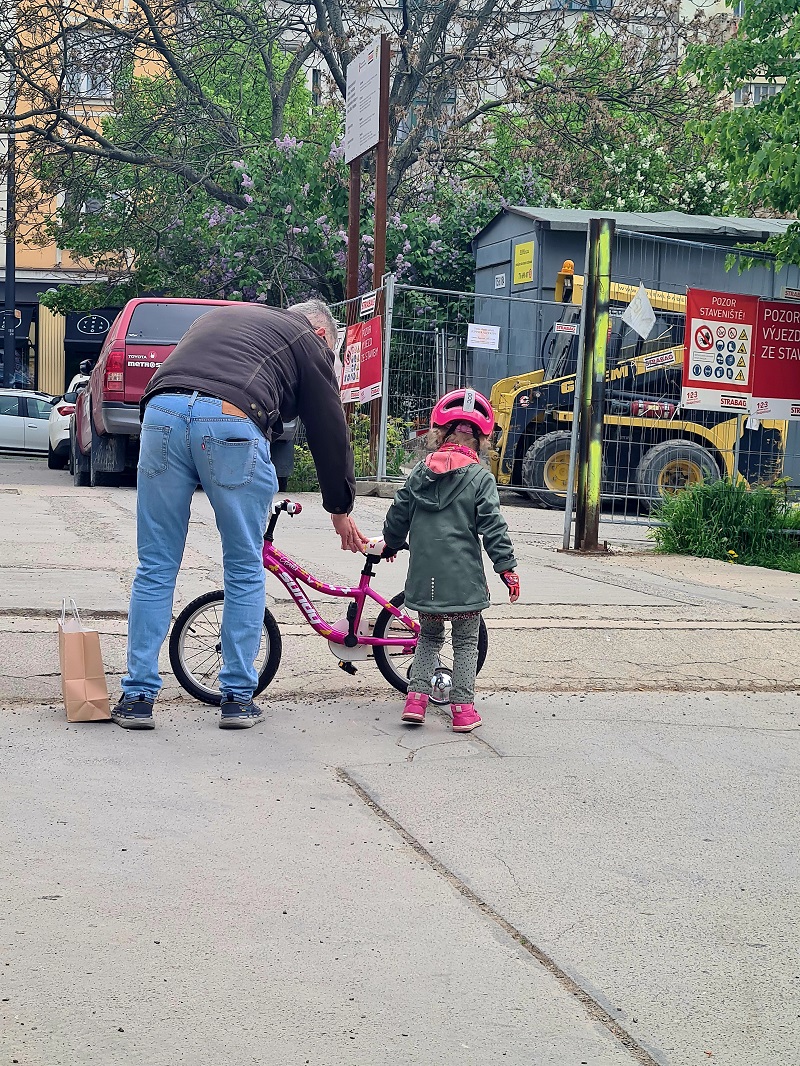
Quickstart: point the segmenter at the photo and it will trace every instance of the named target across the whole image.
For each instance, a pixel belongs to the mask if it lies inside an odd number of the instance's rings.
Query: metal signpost
[[[16,171],[15,162],[16,138],[13,119],[7,137],[6,172],[5,272],[3,328],[3,366],[2,383],[7,389],[11,384],[16,362],[15,333],[17,327],[15,274],[16,206],[15,198],[16,188]],[[9,75],[9,89],[8,93],[9,113],[13,116],[16,110],[16,78],[13,68]]]
[[[358,317],[356,306],[359,284],[361,181],[362,159],[370,151],[376,147],[373,262],[373,285],[376,290],[382,285],[385,272],[388,177],[389,126],[388,117],[390,53],[387,36],[383,34],[374,38],[367,48],[353,58],[347,69],[345,136],[345,158],[350,168],[346,297],[348,302],[348,325]],[[388,403],[385,387],[382,401],[370,399],[370,455],[373,465],[377,462],[378,443],[380,432],[380,402]],[[374,382],[365,383],[365,393],[374,396]]]

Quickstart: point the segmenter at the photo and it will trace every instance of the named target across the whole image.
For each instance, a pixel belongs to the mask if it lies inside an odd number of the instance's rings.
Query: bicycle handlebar
[[[293,501],[287,498],[274,505],[272,509],[275,514],[280,511],[284,511],[291,516],[302,513],[302,505],[298,502]]]
[[[409,544],[405,542],[396,549],[390,549],[382,538],[373,538],[367,541],[367,550],[365,553],[367,557],[376,561],[383,559],[388,559],[394,557],[399,551],[408,550]]]

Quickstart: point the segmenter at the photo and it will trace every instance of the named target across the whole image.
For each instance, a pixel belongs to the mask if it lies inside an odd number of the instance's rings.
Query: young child
[[[444,621],[451,622],[454,661],[451,703],[453,731],[468,733],[483,723],[473,704],[481,613],[490,603],[479,538],[515,603],[519,597],[519,579],[514,570],[516,564],[506,522],[500,513],[498,491],[492,474],[478,459],[494,427],[494,413],[486,398],[472,389],[460,389],[447,394],[438,401],[432,413],[430,438],[434,451],[415,467],[387,513],[382,537],[389,549],[398,548],[409,538],[410,560],[405,590],[405,607],[418,612],[421,630],[412,666],[409,689],[402,718],[403,722],[423,724],[444,637]]]

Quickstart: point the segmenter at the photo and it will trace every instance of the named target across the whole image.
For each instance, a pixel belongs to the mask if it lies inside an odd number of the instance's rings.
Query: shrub
[[[387,476],[402,476],[402,468],[415,460],[414,443],[406,438],[411,424],[399,418],[390,418],[387,427]],[[368,477],[377,473],[370,462],[370,418],[368,413],[357,412],[350,420],[351,443],[353,448],[356,477]],[[312,456],[304,437],[294,446],[294,469],[288,483],[290,491],[317,491],[319,487]]]
[[[722,480],[693,486],[665,498],[653,515],[661,524],[651,529],[649,535],[655,542],[658,551],[702,557],[800,572],[800,547],[791,532],[800,529],[800,509],[791,504],[783,487],[748,487],[741,483]]]

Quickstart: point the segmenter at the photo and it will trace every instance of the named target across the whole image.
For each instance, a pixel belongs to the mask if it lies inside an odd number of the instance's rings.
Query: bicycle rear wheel
[[[173,625],[169,642],[169,656],[172,669],[180,685],[195,698],[212,705],[220,705],[221,697],[218,687],[218,674],[222,666],[221,643],[221,627],[224,592],[219,590],[198,597],[185,607]],[[279,628],[270,611],[265,609],[261,641],[255,663],[258,673],[258,683],[254,695],[259,694],[271,683],[278,669],[282,652],[282,642]]]
[[[374,646],[373,651],[374,659],[383,677],[399,692],[407,695],[411,668],[414,652],[407,653],[399,647]],[[446,632],[445,643],[440,655],[436,690],[431,697],[431,702],[442,705],[450,703],[450,690],[452,683],[453,655],[450,633]],[[377,617],[372,636],[379,638],[401,637],[409,632],[408,628],[385,607]],[[482,669],[488,649],[488,633],[482,616],[479,629],[477,672]],[[389,601],[394,607],[402,607],[406,598],[402,591]]]

